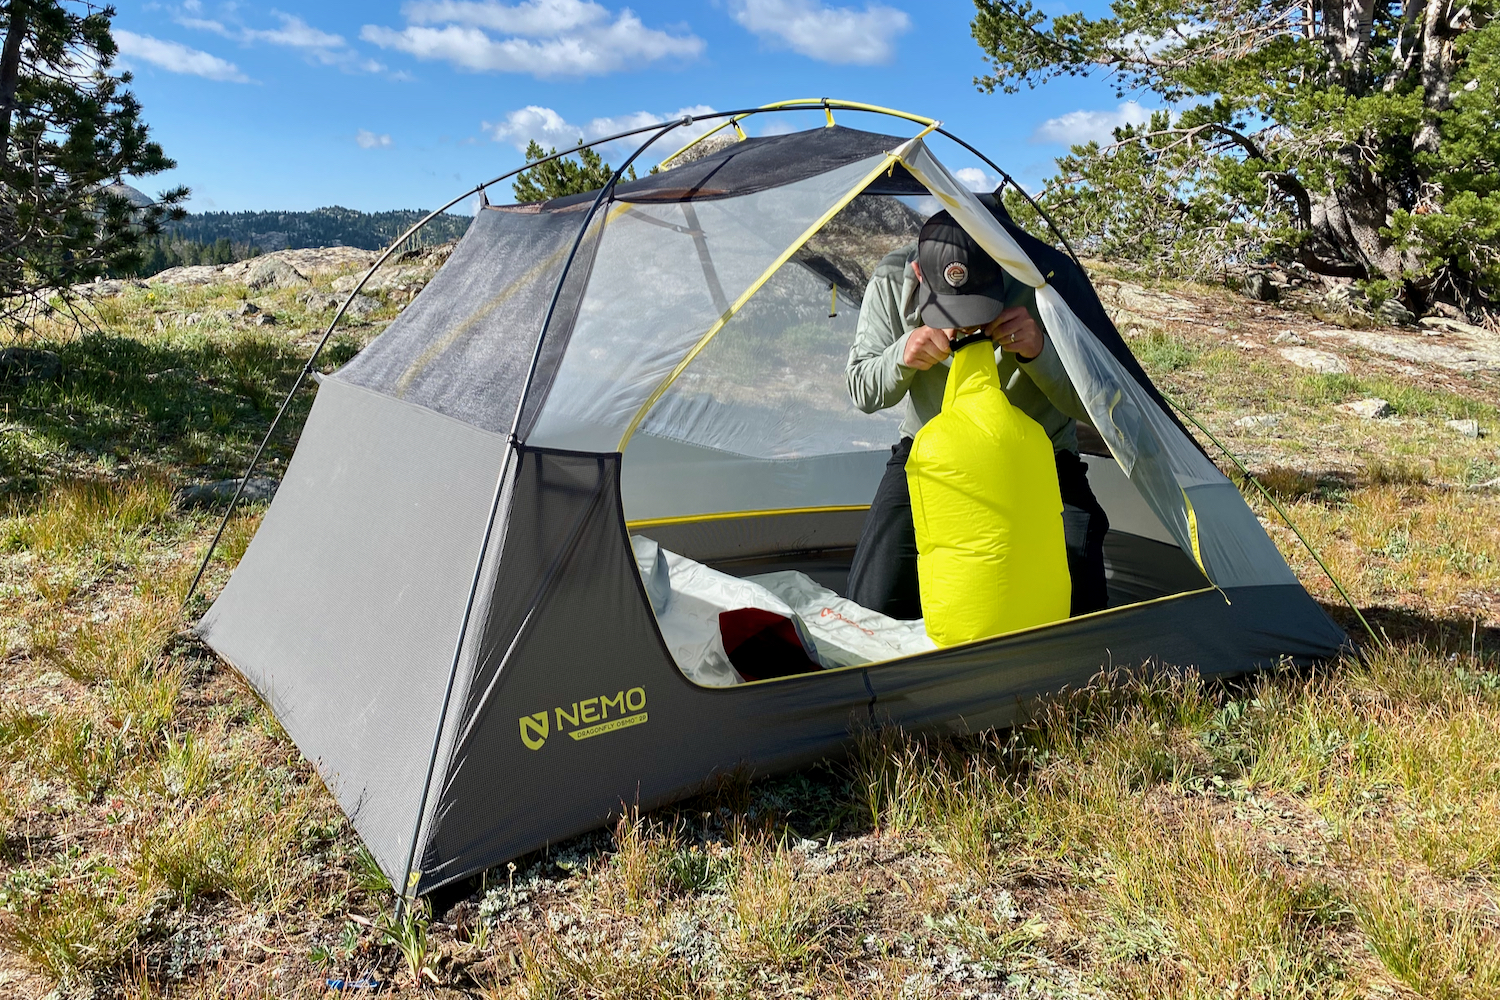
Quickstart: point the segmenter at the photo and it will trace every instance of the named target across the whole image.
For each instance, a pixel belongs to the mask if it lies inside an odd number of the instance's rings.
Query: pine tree
[[[104,274],[131,272],[144,262],[147,238],[160,232],[163,220],[180,217],[186,188],[165,192],[151,205],[137,206],[108,187],[126,176],[149,176],[176,166],[150,138],[135,97],[126,88],[131,76],[109,72],[118,50],[109,30],[114,9],[71,0],[4,0],[0,7],[4,43],[0,50],[0,319],[14,320],[27,305],[51,293]]]
[[[614,170],[592,147],[580,151],[577,159],[565,157],[543,163],[519,174],[513,184],[513,191],[518,203],[528,203],[599,190],[613,177]],[[525,154],[528,163],[557,154],[556,147],[546,151],[533,139],[528,144]],[[637,179],[633,166],[627,170],[626,179]]]
[[[1012,92],[1060,76],[1110,75],[1120,96],[1145,91],[1166,106],[1145,125],[1117,130],[1114,143],[1074,146],[1040,200],[1090,252],[1117,254],[1159,270],[1208,271],[1271,259],[1299,262],[1316,274],[1359,278],[1378,297],[1397,295],[1418,312],[1439,298],[1475,309],[1490,309],[1500,295],[1500,31],[1493,18],[1497,0],[1115,0],[1108,16],[1046,15],[1026,0],[977,0],[972,32],[991,62],[991,73],[975,80],[982,90]]]

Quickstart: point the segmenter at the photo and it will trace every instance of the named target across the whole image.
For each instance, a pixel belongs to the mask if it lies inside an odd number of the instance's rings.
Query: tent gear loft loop
[[[779,770],[845,750],[851,711],[923,732],[1011,725],[1021,702],[1093,673],[1107,656],[1130,664],[1166,657],[1221,675],[1334,656],[1347,638],[1298,583],[1237,489],[1197,448],[1110,323],[1084,273],[1063,252],[1023,231],[992,196],[971,193],[917,139],[813,123],[802,132],[754,137],[678,168],[540,205],[485,208],[423,292],[352,360],[322,380],[271,511],[195,631],[267,701],[302,754],[315,765],[406,907],[417,896],[598,826],[624,801],[667,804],[699,789],[706,776],[730,765]],[[1108,609],[924,652],[874,650],[838,665],[804,645],[806,674],[712,690],[692,681],[682,656],[713,653],[672,631],[670,618],[693,607],[676,573],[736,565],[791,594],[815,572],[837,587],[897,438],[899,414],[857,409],[841,376],[860,317],[848,300],[864,275],[906,267],[897,247],[914,232],[909,197],[937,197],[995,262],[1034,281],[1051,364],[1076,386],[1080,407],[1110,450],[1080,456],[1110,523]],[[820,625],[875,644],[883,633],[850,606],[829,604]],[[679,557],[665,581],[646,581],[630,532]],[[629,133],[656,141],[683,124],[675,119]],[[693,117],[731,127],[756,109]],[[937,121],[892,112],[932,133]],[[817,112],[818,99],[776,106]],[[722,650],[723,626],[714,613],[708,623]]]

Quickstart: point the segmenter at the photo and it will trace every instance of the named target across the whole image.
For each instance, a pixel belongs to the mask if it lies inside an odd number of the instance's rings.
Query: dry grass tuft
[[[64,986],[86,985],[90,975],[116,968],[133,947],[141,928],[142,911],[121,891],[111,896],[100,884],[66,886],[49,893],[33,895],[9,913],[0,914],[0,943]]]
[[[1467,906],[1451,910],[1428,902],[1413,887],[1385,874],[1374,879],[1361,895],[1358,922],[1367,939],[1370,950],[1393,977],[1419,995],[1434,1000],[1457,1000],[1461,998],[1491,998],[1500,996],[1500,922],[1490,905],[1488,914]]]
[[[243,775],[220,792],[139,825],[130,839],[131,870],[142,892],[162,895],[171,905],[187,907],[198,897],[222,895],[241,903],[274,903],[280,896],[294,894],[296,874],[291,862],[302,841],[303,827],[316,807],[308,790],[287,790],[272,776]]]
[[[51,488],[35,513],[26,519],[17,539],[21,546],[41,555],[59,557],[115,558],[161,522],[171,507],[172,491],[165,477],[141,477],[115,482],[96,479],[66,479]]]

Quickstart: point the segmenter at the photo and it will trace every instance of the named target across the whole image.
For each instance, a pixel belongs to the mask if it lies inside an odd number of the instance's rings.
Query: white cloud
[[[496,141],[509,143],[522,152],[533,138],[545,148],[568,148],[574,146],[580,137],[590,140],[628,130],[679,119],[685,115],[696,117],[713,113],[714,109],[706,104],[682,108],[671,114],[660,114],[644,111],[615,116],[597,117],[584,124],[571,124],[552,108],[533,105],[509,112],[503,122],[482,124],[484,131]],[[720,124],[723,119],[714,119],[679,128],[666,134],[650,152],[649,158],[660,159]],[[604,145],[620,149],[634,149],[650,135],[644,133]]]
[[[999,179],[981,168],[973,167],[966,167],[954,171],[954,177],[968,189],[975,192],[986,193],[992,192],[999,183]]]
[[[1111,110],[1077,110],[1043,122],[1031,136],[1031,141],[1039,143],[1055,143],[1067,146],[1080,145],[1093,141],[1107,143],[1112,141],[1114,129],[1128,125],[1140,125],[1148,122],[1153,109],[1146,108],[1134,101],[1128,101]]]
[[[221,22],[216,20],[184,16],[175,17],[176,23],[194,30],[207,31],[228,38],[234,37],[231,31]],[[197,7],[187,8],[196,11]]]
[[[838,64],[882,64],[891,62],[895,54],[895,39],[910,29],[912,21],[904,11],[876,3],[867,3],[862,11],[852,7],[831,7],[817,0],[733,0],[730,9],[737,23],[759,36],[777,40],[798,53],[821,61]]]
[[[704,50],[704,41],[691,33],[677,34],[647,27],[628,7],[617,14],[590,0],[532,0],[512,5],[485,0],[419,0],[402,8],[409,24],[401,29],[366,24],[360,33],[363,40],[424,59],[446,61],[463,70],[524,73],[540,78],[601,75],[669,58],[693,58]]]
[[[112,33],[120,51],[126,58],[145,62],[171,72],[198,76],[213,80],[242,83],[249,82],[249,78],[232,63],[203,51],[194,49],[176,42],[163,40],[118,29]]]
[[[491,29],[504,34],[545,37],[609,20],[609,10],[601,5],[587,0],[530,0],[511,6],[493,2],[477,2],[473,0],[418,0],[403,6],[403,13],[410,22],[420,24],[453,23]]]
[[[321,31],[313,27],[297,16],[276,12],[276,16],[282,21],[282,27],[278,29],[262,30],[246,29],[243,36],[248,40],[263,41],[272,44],[310,50],[327,50],[343,48],[346,43],[342,36]]]
[[[361,129],[356,134],[355,141],[362,149],[383,148],[390,148],[393,144],[390,134],[376,134],[368,130]]]
[[[784,118],[773,118],[769,116],[755,116],[755,118],[763,118],[770,119],[758,131],[758,136],[772,136],[790,134],[798,130],[795,124]]]
[[[270,12],[280,21],[280,28],[258,29],[245,26],[238,18],[232,4],[226,8],[232,26],[220,21],[180,14],[174,18],[178,24],[191,29],[209,32],[249,45],[260,43],[293,49],[325,66],[334,66],[349,72],[382,73],[388,69],[382,63],[362,56],[352,48],[343,36],[316,28],[300,17],[274,10]],[[195,5],[184,4],[182,11],[196,14],[200,9]]]

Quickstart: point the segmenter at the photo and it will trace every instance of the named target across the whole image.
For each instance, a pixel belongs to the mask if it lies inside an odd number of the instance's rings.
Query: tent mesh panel
[[[595,453],[615,451],[636,413],[691,349],[808,229],[846,196],[883,160],[871,157],[798,182],[739,197],[702,202],[612,206],[570,342],[534,429],[526,437],[527,444]]]
[[[906,138],[836,126],[774,136],[751,137],[710,155],[615,186],[615,198],[626,203],[702,201],[747,195],[803,181],[898,147]],[[593,192],[568,196],[545,203],[548,209],[589,204],[594,196]],[[924,191],[904,170],[900,170],[900,186],[917,194]]]
[[[564,263],[584,221],[584,210],[559,212],[509,211],[482,209],[458,248],[431,283],[387,329],[337,374],[342,380],[411,402],[488,430],[509,433],[537,338]],[[601,215],[596,217],[572,265],[549,330],[543,361],[555,366],[568,337],[602,228]],[[539,366],[538,378],[545,381],[549,369]]]

